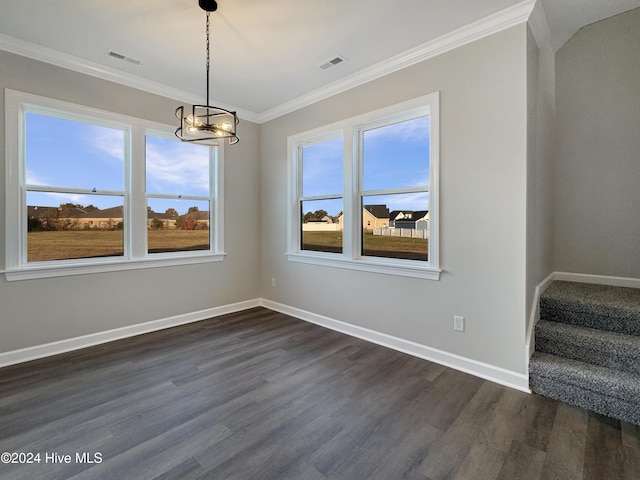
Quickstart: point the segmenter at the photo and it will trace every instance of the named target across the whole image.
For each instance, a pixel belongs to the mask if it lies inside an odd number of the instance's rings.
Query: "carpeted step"
[[[548,353],[629,373],[640,375],[640,336],[628,335],[551,321],[541,320],[535,326],[535,345],[536,351]]]
[[[534,392],[580,407],[605,415],[635,424],[640,426],[640,376],[545,353],[535,352],[532,357],[529,365],[530,387]]]
[[[540,297],[540,319],[559,322],[620,333],[640,336],[640,289],[624,287],[559,281],[554,281]]]

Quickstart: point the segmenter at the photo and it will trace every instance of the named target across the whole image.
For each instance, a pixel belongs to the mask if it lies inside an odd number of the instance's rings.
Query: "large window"
[[[439,114],[438,97],[436,93],[394,106],[290,137],[289,142],[290,192],[288,256],[290,260],[432,279],[439,278],[438,247],[438,207],[437,203]]]
[[[6,277],[11,280],[154,266],[222,260],[222,240],[219,210],[221,203],[221,147],[205,147],[182,143],[173,136],[173,127],[8,90],[6,94]]]

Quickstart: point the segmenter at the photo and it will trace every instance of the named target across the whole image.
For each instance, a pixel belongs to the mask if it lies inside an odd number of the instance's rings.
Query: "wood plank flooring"
[[[560,479],[640,479],[640,427],[607,418],[536,395],[530,395],[261,308],[246,311],[10,367],[0,369],[0,452],[40,453],[40,464],[0,464],[0,479],[112,479],[321,480]],[[70,463],[53,463],[70,454]]]

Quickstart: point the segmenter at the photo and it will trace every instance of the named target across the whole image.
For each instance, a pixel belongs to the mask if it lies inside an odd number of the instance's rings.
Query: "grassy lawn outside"
[[[86,230],[69,231],[45,231],[29,232],[27,237],[28,255],[28,262],[111,256],[122,256],[124,251],[123,230]],[[428,240],[403,237],[382,236],[365,233],[364,240],[364,255],[427,261],[428,256]],[[207,250],[209,246],[209,232],[205,230],[148,230],[148,243],[149,253],[197,250]],[[342,253],[342,232],[312,232],[303,232],[303,249],[336,253]]]
[[[428,239],[374,235],[371,233],[365,233],[364,238],[364,255],[372,256],[419,260],[427,261],[428,257]],[[303,232],[303,250],[320,251],[338,253],[342,253],[342,232],[338,231],[333,232],[311,231]]]
[[[67,230],[65,231],[41,231],[29,232],[27,238],[27,258],[28,262],[112,256],[122,256],[124,249],[123,230]],[[148,245],[150,253],[173,251],[204,250],[209,249],[209,230],[148,230]]]

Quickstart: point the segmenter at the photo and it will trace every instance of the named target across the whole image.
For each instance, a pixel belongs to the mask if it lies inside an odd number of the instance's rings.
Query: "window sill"
[[[183,255],[179,256],[158,254],[163,257],[147,257],[140,259],[124,259],[96,262],[89,259],[84,262],[75,262],[62,265],[57,262],[44,262],[13,269],[8,269],[3,272],[7,281],[15,281],[99,273],[142,269],[218,262],[223,260],[226,254],[222,253],[206,254]]]
[[[286,254],[289,261],[317,265],[376,273],[439,281],[441,270],[436,268],[415,265],[414,261],[391,260],[385,259],[374,259],[370,257],[355,259],[347,259],[337,254],[307,253],[296,252]]]

